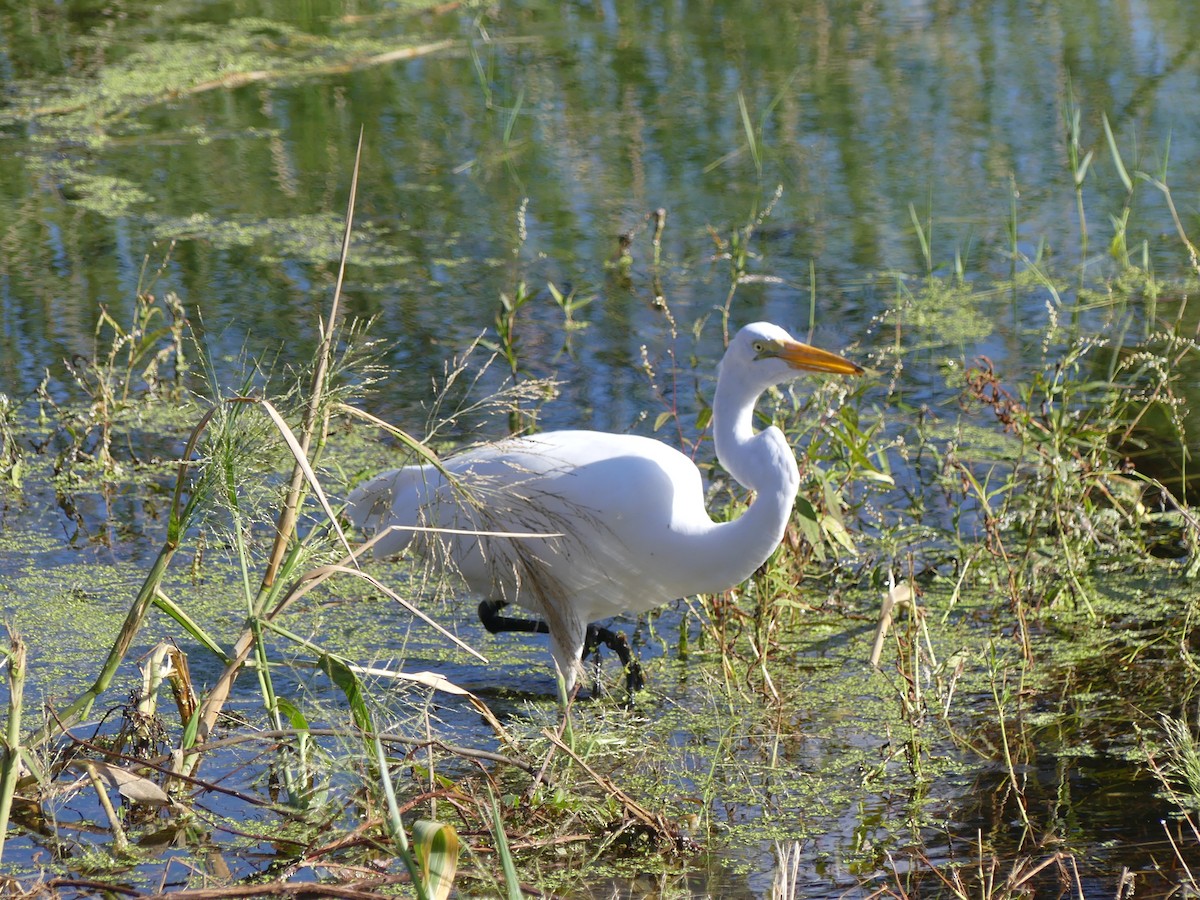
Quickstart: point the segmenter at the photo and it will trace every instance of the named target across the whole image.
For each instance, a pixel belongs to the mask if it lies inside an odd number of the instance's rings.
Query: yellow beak
[[[859,375],[864,371],[860,366],[838,355],[797,341],[781,341],[778,347],[770,354],[782,359],[794,368],[805,371],[826,372],[847,375]]]

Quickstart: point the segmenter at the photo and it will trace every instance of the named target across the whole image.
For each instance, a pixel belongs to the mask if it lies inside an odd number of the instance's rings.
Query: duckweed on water
[[[260,258],[263,262],[302,261],[317,264],[335,262],[340,251],[342,223],[336,216],[322,215],[292,217],[280,219],[242,220],[219,219],[206,215],[195,214],[184,218],[159,220],[155,225],[155,233],[163,240],[180,239],[204,241],[219,249],[246,247],[266,248]],[[395,234],[386,232],[366,222],[355,233],[355,264],[359,266],[405,266],[414,262],[414,257],[394,251]]]
[[[975,346],[985,341],[995,330],[996,297],[983,296],[975,286],[932,276],[911,286],[898,281],[899,298],[891,317],[902,323],[909,334],[908,352],[939,351],[948,346]]]
[[[1147,733],[1158,726],[1152,710],[1181,707],[1195,686],[1175,651],[1191,632],[1189,586],[1173,564],[1129,560],[1093,564],[1089,605],[1066,596],[1040,606],[1032,623],[1034,660],[1026,663],[992,565],[977,560],[970,572],[926,577],[914,611],[896,616],[879,671],[866,665],[875,631],[879,591],[866,580],[854,587],[842,576],[836,591],[810,580],[773,635],[765,670],[756,660],[752,629],[733,619],[704,620],[686,605],[636,627],[651,684],[631,713],[600,702],[578,706],[572,714],[576,750],[597,771],[722,861],[723,877],[758,883],[761,847],[773,840],[827,841],[830,834],[854,837],[813,857],[841,868],[845,883],[874,878],[907,841],[972,840],[977,820],[961,817],[988,779],[1004,779],[1006,752],[1025,770],[1037,770],[1049,760],[1140,770],[1146,746],[1128,729],[1131,708]],[[542,696],[487,694],[519,749],[536,764],[549,748],[538,736],[558,721],[545,674],[544,646],[480,634],[469,604],[428,608],[493,657],[491,667],[475,667],[386,600],[355,582],[329,593],[317,592],[300,605],[288,626],[347,659],[408,669],[432,668],[484,684],[543,684]],[[541,883],[567,892],[598,879],[649,872],[686,880],[703,857],[661,855],[654,844],[603,837],[623,820],[619,802],[561,759],[551,767],[554,788],[542,788],[526,814],[511,819],[518,864],[538,871]],[[68,551],[51,541],[45,551],[53,566],[10,566],[2,577],[12,593],[40,592],[53,602],[20,609],[14,623],[27,634],[70,645],[75,654],[33,654],[32,678],[58,693],[87,680],[137,585],[140,565],[107,558],[103,544]],[[216,634],[235,634],[244,613],[227,553],[211,541],[164,589]],[[493,745],[494,739],[458,700],[395,689],[386,679],[365,681],[379,706],[399,723],[424,714],[427,724],[460,742]],[[340,697],[295,647],[271,641],[277,688],[306,706],[309,722],[337,722],[345,713]],[[208,836],[252,871],[259,840],[292,831],[297,848],[314,840],[310,829],[285,817],[254,825],[235,817],[227,830],[212,819]],[[146,645],[170,635],[187,648],[198,681],[216,677],[202,650],[166,618],[155,614],[143,628]],[[387,452],[335,431],[332,456],[352,468],[384,465]],[[1058,826],[1035,809],[1044,787],[1018,774],[1018,783],[985,788],[1026,797],[1034,830],[1055,833]],[[453,792],[473,791],[471,769],[445,757],[426,771]],[[418,598],[428,596],[419,573],[373,562],[375,574]],[[352,740],[332,744],[324,766],[357,768]],[[537,848],[571,833],[580,841],[560,846],[551,863]],[[690,632],[688,659],[676,659],[678,629]],[[480,824],[464,812],[456,822],[465,835]],[[989,844],[1003,855],[1007,837],[996,830]],[[515,794],[524,791],[529,779],[510,776]],[[140,540],[152,543],[160,524],[146,527]],[[46,496],[31,479],[28,497]],[[860,534],[862,553],[870,556],[870,541]],[[263,789],[255,777],[244,789]]]
[[[12,595],[50,598],[13,612],[14,625],[31,639],[33,699],[90,682],[149,566],[168,559],[150,599],[191,616],[192,628],[160,611],[139,618],[96,718],[51,749],[96,755],[126,733],[142,680],[133,660],[164,637],[176,641],[204,704],[216,696],[221,714],[201,733],[205,707],[160,702],[153,713],[161,746],[193,750],[192,789],[215,790],[237,771],[239,793],[212,815],[199,802],[126,823],[136,840],[198,819],[206,833],[184,835],[186,844],[229,851],[236,879],[274,874],[262,852],[292,864],[314,851],[331,867],[381,863],[386,879],[399,873],[390,808],[399,801],[458,830],[474,861],[459,883],[488,893],[498,843],[490,829],[498,814],[519,872],[565,894],[649,874],[680,895],[700,870],[725,892],[766,893],[763,853],[772,841],[805,841],[804,874],[824,891],[898,890],[897,858],[923,871],[970,845],[975,853],[1016,860],[1035,841],[1067,848],[1102,878],[1130,858],[1098,837],[1129,825],[1129,810],[1078,788],[1088,779],[1128,791],[1156,821],[1187,806],[1165,798],[1152,760],[1170,746],[1175,773],[1186,766],[1186,739],[1156,714],[1187,721],[1200,669],[1192,657],[1195,608],[1187,566],[1197,532],[1182,502],[1171,513],[1124,501],[1125,472],[1099,426],[1126,394],[1094,382],[1091,341],[1076,340],[1051,324],[1045,344],[1068,349],[1036,371],[1007,377],[986,363],[944,373],[959,390],[962,414],[910,417],[872,406],[867,391],[820,391],[806,402],[782,395],[768,414],[797,439],[804,473],[803,529],[745,586],[628,623],[651,682],[631,710],[604,699],[576,703],[564,717],[555,702],[543,644],[483,636],[469,605],[437,576],[393,562],[362,562],[379,583],[332,580],[288,606],[293,590],[345,552],[325,509],[307,502],[293,543],[273,543],[292,457],[267,411],[293,421],[305,416],[303,377],[278,393],[268,372],[247,374],[255,399],[225,397],[157,421],[154,387],[100,347],[95,393],[122,403],[94,405],[85,417],[46,401],[43,414],[58,417],[57,443],[44,439],[50,425],[5,420],[28,453],[22,493],[6,520],[6,543],[21,535],[23,517],[59,508],[77,535],[58,542],[43,522],[34,532],[46,551],[17,544],[0,576]],[[348,352],[328,381],[331,428],[321,430],[314,473],[333,502],[359,474],[395,464],[395,454],[334,413],[362,382]],[[493,658],[485,666],[379,594],[387,584]],[[879,669],[870,667],[884,585],[905,572],[914,593],[899,604],[883,637]],[[1145,533],[1175,515],[1178,558],[1162,562],[1143,553]],[[113,837],[89,795],[74,792],[58,817]],[[385,667],[411,675],[428,668],[480,694],[475,699],[395,680]],[[206,424],[177,496],[169,458],[197,422]],[[159,879],[162,861],[147,853],[116,865],[125,882],[143,886]],[[293,250],[321,256],[334,236],[331,219],[315,216]],[[930,301],[914,342],[950,339],[954,325]],[[273,546],[284,546],[278,594],[258,591]],[[256,241],[269,234],[208,223],[211,240]],[[79,423],[103,429],[106,461],[90,460]],[[246,670],[226,697],[227,659],[249,644]],[[26,854],[39,847],[36,827],[20,834]],[[514,393],[486,415],[508,412]],[[798,534],[826,542],[818,554]],[[111,521],[137,524],[113,535]]]
[[[151,26],[126,32],[128,46],[114,49],[107,34],[95,38],[105,52],[95,72],[81,71],[65,74],[55,82],[15,83],[9,105],[0,114],[0,126],[35,118],[60,134],[99,135],[115,127],[130,127],[126,120],[156,103],[177,102],[181,97],[258,81],[306,77],[368,65],[427,52],[435,49],[428,45],[397,46],[395,38],[376,38],[365,34],[323,35],[308,33],[276,21],[242,17],[220,26],[201,23],[174,23],[168,33]],[[88,45],[87,37],[79,39],[82,47]]]

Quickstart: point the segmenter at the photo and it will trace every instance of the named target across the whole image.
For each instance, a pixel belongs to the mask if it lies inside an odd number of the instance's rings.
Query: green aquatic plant
[[[1080,240],[1080,256],[1082,260],[1087,260],[1089,239],[1084,197],[1084,184],[1094,156],[1094,150],[1084,150],[1081,125],[1082,111],[1075,100],[1072,88],[1068,83],[1068,96],[1064,112],[1067,129],[1068,166],[1074,189]],[[1080,267],[1080,278],[1084,273],[1084,266]]]
[[[230,746],[254,746],[251,815],[204,818],[180,843],[239,850],[268,839],[280,868],[313,864],[396,867],[385,876],[514,896],[522,883],[565,893],[589,891],[600,878],[651,874],[662,894],[691,891],[690,876],[716,858],[763,883],[763,860],[775,846],[781,893],[795,889],[797,866],[839,887],[861,876],[877,894],[1027,895],[1039,874],[1073,885],[1073,857],[1030,849],[1032,841],[1077,841],[1086,802],[1070,793],[1081,752],[1117,759],[1125,747],[1101,743],[1106,732],[1125,732],[1138,710],[1182,705],[1190,690],[1192,625],[1178,620],[1190,589],[1183,579],[1196,546],[1185,491],[1124,461],[1152,416],[1172,427],[1167,443],[1188,470],[1186,369],[1195,351],[1184,323],[1130,321],[1107,310],[1155,309],[1192,287],[1154,276],[1129,252],[1119,278],[1073,294],[1059,255],[1037,255],[1005,284],[964,277],[962,256],[942,278],[931,210],[912,215],[920,251],[916,275],[882,274],[879,290],[894,290],[895,314],[881,319],[895,339],[868,332],[849,355],[871,361],[886,374],[849,390],[830,384],[809,400],[779,391],[762,408],[759,422],[780,425],[798,449],[804,480],[785,546],[743,586],[648,617],[635,631],[648,651],[651,686],[631,711],[580,703],[561,719],[546,697],[497,693],[498,718],[464,694],[399,693],[399,674],[352,662],[385,645],[403,659],[446,659],[440,647],[410,654],[385,603],[384,581],[423,599],[443,590],[403,563],[362,564],[338,536],[336,495],[363,472],[382,467],[389,450],[329,452],[326,439],[354,441],[338,421],[363,379],[363,355],[325,350],[359,341],[354,329],[322,321],[318,356],[282,387],[277,373],[253,371],[231,387],[211,381],[161,511],[168,541],[137,575],[143,582],[85,704],[96,711],[160,613],[219,674],[190,707],[143,701],[111,706],[157,717],[185,763],[159,760],[161,782],[214,794],[224,779],[201,780]],[[652,303],[673,343],[663,360],[644,356],[650,395],[645,423],[679,440],[713,475],[713,499],[736,515],[747,498],[721,478],[703,439],[707,410],[688,421],[696,364],[684,345],[749,312],[744,285],[776,284],[757,244],[758,211],[746,226],[720,227],[718,283],[730,282],[723,309],[680,327],[659,282]],[[538,402],[526,328],[562,326],[565,345],[580,301],[542,284],[518,266],[492,329],[513,351],[498,356],[524,409]],[[118,317],[96,345],[104,382],[82,367],[107,410],[174,392],[167,359],[151,391],[144,356],[130,365],[131,325]],[[1033,368],[954,356],[989,335],[997,296],[1027,298],[1046,295],[1048,325],[1018,336],[1044,348]],[[478,389],[492,380],[471,362],[448,362],[429,428],[441,447],[457,446]],[[99,592],[124,596],[130,577],[102,586],[79,565],[71,571],[89,590],[46,592],[82,632],[96,627]],[[912,407],[898,385],[916,350],[960,401]],[[964,795],[994,802],[991,830],[967,851],[946,818],[971,805]],[[450,745],[440,713],[460,703],[488,722],[482,748]],[[911,593],[872,647],[887,576],[894,573]],[[132,849],[152,832],[119,808],[101,834],[125,834]],[[327,259],[328,215],[288,251]],[[1064,671],[1107,640],[1111,653],[1089,678]],[[402,454],[425,458],[425,443],[389,428]],[[60,735],[55,743],[103,761],[100,747]],[[1054,769],[1056,796],[1039,793],[1036,774]],[[187,364],[212,368],[201,348],[185,343]],[[1115,778],[1134,779],[1141,762],[1118,759]],[[1141,667],[1176,691],[1135,683]],[[456,839],[473,865],[451,871]],[[119,457],[122,420],[113,415],[112,456]],[[806,312],[817,321],[814,262]],[[163,678],[147,677],[142,694],[167,691]],[[829,835],[846,834],[833,850],[813,850]],[[1118,584],[1113,572],[1125,569],[1145,582]],[[1101,315],[1108,341],[1087,337]],[[51,762],[41,786],[62,784]],[[217,558],[232,565],[231,589]],[[643,277],[630,255],[629,279]]]
[[[508,414],[508,430],[510,434],[520,434],[536,428],[538,405],[554,397],[553,385],[546,380],[534,377],[527,371],[528,363],[525,357],[525,332],[532,327],[532,305],[542,296],[519,275],[522,251],[528,237],[526,223],[528,198],[520,203],[516,218],[516,242],[512,250],[513,265],[518,271],[513,291],[500,291],[491,333],[479,339],[478,344],[494,353],[508,368],[508,385],[498,390],[496,394],[507,398],[511,403]],[[565,296],[553,283],[547,283],[547,294],[563,315],[564,341],[561,353],[570,351],[572,332],[588,326],[574,318],[576,312],[591,302],[595,297],[576,298],[574,289]],[[532,406],[521,405],[529,398],[535,401]]]
[[[1194,808],[1200,805],[1200,744],[1194,732],[1194,724],[1168,715],[1162,715],[1161,720],[1162,735],[1164,740],[1164,756],[1160,766],[1168,781],[1168,787],[1173,791],[1182,791],[1181,804]]]
[[[156,399],[178,399],[190,364],[184,343],[188,320],[181,299],[171,291],[160,299],[150,291],[167,261],[167,256],[149,278],[144,264],[130,322],[121,322],[106,309],[101,309],[94,334],[93,354],[64,361],[70,373],[90,403],[85,413],[59,407],[44,389],[39,393],[43,406],[53,411],[57,433],[65,436],[58,469],[68,473],[77,460],[90,456],[103,471],[110,471],[118,464],[113,452],[114,424],[139,406]]]
[[[64,75],[50,84],[17,83],[15,96],[0,117],[0,124],[37,120],[52,128],[78,127],[91,131],[94,142],[141,110],[183,97],[260,82],[348,71],[382,65],[445,50],[453,45],[449,40],[397,47],[394,38],[370,35],[319,35],[305,32],[281,22],[245,16],[223,25],[200,22],[176,22],[168,32],[153,24],[144,27],[155,30],[151,41],[146,34],[121,52],[93,54],[101,64],[77,74]],[[79,38],[81,49],[106,41],[102,35]]]
[[[324,483],[323,457],[333,411],[346,408],[353,392],[370,380],[355,329],[339,329],[340,277],[330,314],[320,325],[320,349],[290,389],[274,394],[271,379],[252,368],[232,391],[221,387],[201,344],[194,351],[210,375],[211,405],[194,426],[182,453],[167,514],[165,541],[146,573],[116,638],[88,688],[48,717],[32,735],[20,735],[24,652],[9,654],[10,729],[0,784],[0,808],[5,826],[18,760],[36,762],[39,787],[48,792],[64,772],[63,759],[77,758],[97,792],[116,854],[137,856],[135,837],[142,824],[117,813],[103,781],[119,774],[121,794],[128,802],[170,802],[156,783],[124,767],[148,767],[164,785],[197,783],[201,761],[207,759],[235,679],[248,668],[255,674],[266,730],[287,748],[271,767],[286,792],[274,808],[285,819],[304,824],[327,814],[333,776],[321,773],[338,763],[328,749],[317,744],[309,717],[277,684],[279,640],[328,678],[346,701],[346,713],[356,728],[340,734],[381,761],[376,780],[365,782],[362,790],[387,801],[389,831],[422,896],[445,897],[454,881],[458,842],[452,826],[417,821],[410,845],[395,801],[373,709],[380,701],[369,696],[359,668],[291,628],[285,616],[305,594],[334,576],[366,582],[432,624],[428,616],[358,568]],[[148,656],[141,690],[121,710],[123,723],[115,736],[81,740],[74,731],[109,690],[155,609],[166,615],[224,668],[202,691],[187,678],[187,658],[164,643]],[[234,641],[227,640],[218,623],[201,618],[186,599],[169,596],[167,584],[180,551],[195,547],[205,533],[222,532],[245,609]],[[128,330],[105,318],[116,337],[80,370],[89,372],[97,403],[107,412],[157,387],[159,357],[148,359],[158,337],[145,325],[153,316],[144,300],[137,326]],[[175,696],[179,722],[171,726],[157,699],[169,684]],[[44,763],[23,749],[45,752],[67,746],[64,756]],[[174,751],[168,760],[154,761],[168,735]],[[341,262],[348,254],[351,216],[348,212]],[[277,474],[291,468],[292,479],[281,487]],[[443,631],[444,636],[470,652],[464,643]]]
[[[1065,565],[1053,578],[1082,603],[1089,603],[1088,561],[1100,546],[1142,554],[1161,515],[1148,506],[1152,490],[1182,511],[1181,498],[1172,496],[1161,482],[1129,465],[1129,431],[1156,405],[1173,406],[1169,359],[1180,347],[1160,353],[1149,350],[1111,356],[1106,342],[1098,338],[1075,341],[1043,369],[1034,371],[1026,382],[1008,388],[990,360],[980,360],[966,372],[966,393],[972,402],[991,411],[998,426],[1017,441],[1010,456],[985,479],[982,466],[954,462],[965,491],[979,505],[992,547],[1012,577],[1013,602],[1039,584],[1037,561],[1052,541]],[[1193,353],[1190,344],[1183,344],[1182,352]],[[1113,364],[1102,364],[1107,355]]]

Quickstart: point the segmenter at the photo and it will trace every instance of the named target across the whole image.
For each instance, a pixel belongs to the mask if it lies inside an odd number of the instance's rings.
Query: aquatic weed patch
[[[447,48],[450,44],[397,46],[396,40],[367,34],[349,27],[340,33],[317,34],[268,19],[243,18],[221,25],[198,22],[173,22],[168,30],[160,25],[128,34],[126,45],[114,48],[104,34],[76,35],[80,49],[102,49],[104,54],[79,56],[82,64],[49,83],[16,81],[9,111],[0,116],[0,125],[33,119],[42,120],[51,128],[65,131],[74,128],[100,141],[109,129],[137,131],[136,115],[155,105],[213,91],[268,80],[287,80],[379,64]],[[93,58],[103,62],[90,72],[87,60]]]
[[[1084,871],[1104,878],[1122,857],[1096,837],[1129,811],[1105,792],[1132,797],[1155,817],[1177,814],[1188,769],[1187,710],[1195,687],[1190,582],[1196,531],[1185,501],[1125,464],[1111,431],[1151,402],[1178,403],[1177,386],[1146,394],[1167,353],[1185,363],[1193,350],[1186,340],[1134,344],[1127,363],[1096,336],[1066,331],[1056,312],[1037,331],[1045,349],[1030,369],[1004,372],[989,360],[958,360],[937,370],[950,404],[913,411],[886,386],[825,387],[806,397],[780,391],[762,417],[789,432],[801,455],[802,493],[783,548],[743,586],[628,624],[645,655],[652,685],[628,710],[603,697],[560,709],[536,648],[482,637],[457,613],[455,629],[435,630],[461,593],[446,573],[362,559],[339,529],[338,498],[365,473],[429,453],[429,443],[385,426],[389,449],[374,447],[353,422],[370,417],[352,404],[372,372],[352,350],[358,335],[320,323],[321,353],[296,376],[251,367],[236,385],[211,383],[207,402],[193,406],[161,391],[141,360],[175,352],[174,334],[107,321],[95,357],[76,368],[94,401],[83,420],[50,403],[65,451],[58,483],[93,505],[83,520],[95,530],[112,481],[135,474],[129,494],[147,493],[140,575],[121,586],[126,617],[114,643],[99,646],[76,703],[59,703],[8,761],[27,760],[21,799],[60,816],[19,817],[21,848],[75,851],[55,871],[118,878],[134,892],[161,878],[164,852],[130,849],[173,835],[191,852],[228,851],[233,879],[371,879],[364,891],[437,882],[419,861],[438,833],[463,891],[515,892],[523,881],[566,892],[647,877],[682,896],[692,873],[713,868],[754,894],[783,868],[783,847],[800,846],[798,869],[826,891],[902,891],[901,859],[929,883],[956,884],[962,853],[1012,862],[1014,893],[1039,871],[1067,872],[1090,852]],[[517,272],[487,340],[516,386],[477,418],[528,426],[554,389],[530,377],[534,316],[554,316],[556,349],[579,330],[562,292],[539,293]],[[909,363],[904,351],[971,337],[951,311],[972,289],[963,281],[916,298],[914,332],[877,351],[873,362],[890,373]],[[726,329],[758,262],[748,245],[765,212],[728,242],[728,303],[693,328]],[[111,587],[83,565],[62,571],[89,584],[80,594],[56,593],[70,626],[101,630],[90,617]],[[142,450],[158,428],[182,445],[165,470]],[[746,500],[726,479],[715,482],[712,508],[737,516]],[[465,366],[448,369],[450,418],[463,380],[488,384]],[[164,401],[186,407],[182,422],[157,425],[147,411]],[[658,428],[681,421],[674,393],[661,388]],[[199,865],[171,885],[204,884],[225,874]],[[1150,555],[1164,530],[1177,535],[1174,562]],[[673,376],[697,376],[701,362],[678,353]],[[691,451],[707,457],[702,406]],[[1154,719],[1165,706],[1184,729]],[[31,635],[55,626],[34,616]],[[1051,291],[1040,277],[1023,287]]]

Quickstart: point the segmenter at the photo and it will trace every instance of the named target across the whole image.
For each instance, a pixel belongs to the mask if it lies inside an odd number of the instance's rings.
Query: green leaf
[[[371,716],[364,697],[360,681],[357,676],[344,661],[331,654],[325,654],[319,658],[319,666],[332,680],[347,698],[356,725],[366,731],[370,731],[372,727]]]
[[[181,607],[160,590],[156,589],[153,598],[154,606],[172,618],[194,638],[226,665],[231,662],[231,656],[212,636]]]
[[[841,494],[832,483],[826,482],[823,486],[823,490],[827,512],[825,519],[831,518],[835,520],[840,524],[843,522],[842,512],[844,505]]]
[[[1074,175],[1076,187],[1082,185],[1093,158],[1093,151],[1089,150],[1076,170]]]
[[[1110,124],[1106,114],[1104,114],[1102,120],[1105,134],[1112,158],[1118,174],[1127,191],[1131,192],[1133,188],[1133,183],[1125,167]]]
[[[761,171],[761,161],[757,137],[743,92],[738,91],[738,100],[743,128],[749,149],[757,170]]]
[[[795,508],[799,516],[796,520],[799,530],[806,541],[813,549],[818,559],[824,560],[822,533],[817,512],[811,503],[805,497],[801,496],[796,499]]]
[[[499,802],[489,786],[488,791],[492,812],[492,827],[496,853],[501,862],[504,873],[508,900],[521,900],[524,896],[503,825]]]
[[[414,892],[419,900],[429,900],[420,866],[414,856],[405,833],[401,816],[390,774],[387,758],[382,741],[374,730],[374,726],[368,717],[369,735],[368,744],[373,747],[374,753],[387,810],[386,822],[397,851],[409,874]]]
[[[857,555],[857,548],[845,526],[834,517],[826,517],[822,522],[822,528],[831,541],[839,545],[852,555]]]
[[[431,900],[445,900],[452,890],[459,856],[459,839],[453,826],[428,820],[418,820],[413,826],[413,847],[425,881],[426,889]]]
[[[181,740],[181,747],[185,749],[194,747],[198,730],[202,717],[201,712],[201,708],[197,707],[196,711],[194,712],[185,725],[184,731]]]
[[[279,712],[286,718],[291,726],[300,731],[309,731],[309,724],[306,718],[300,710],[289,700],[279,696],[276,701]]]
[[[818,522],[818,515],[816,509],[806,497],[802,496],[797,496],[795,503],[795,511],[805,520],[814,523]]]

